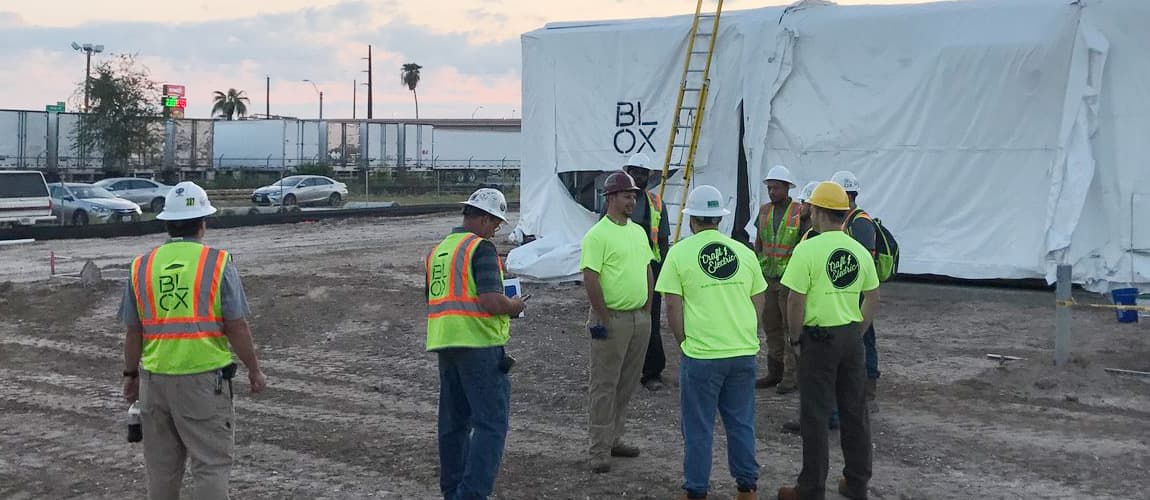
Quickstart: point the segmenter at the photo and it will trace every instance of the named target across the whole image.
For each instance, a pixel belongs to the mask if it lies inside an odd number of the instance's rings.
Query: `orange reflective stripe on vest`
[[[479,298],[468,294],[468,285],[470,278],[471,259],[474,249],[483,240],[475,234],[468,234],[459,243],[452,252],[451,269],[448,280],[447,295],[437,298],[428,300],[428,318],[432,319],[452,315],[483,318],[492,316],[480,307]],[[433,256],[429,255],[427,260],[429,277],[431,272],[431,261]]]

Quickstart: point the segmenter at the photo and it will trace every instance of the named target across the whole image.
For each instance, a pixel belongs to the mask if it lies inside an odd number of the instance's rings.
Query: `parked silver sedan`
[[[48,185],[52,203],[52,212],[60,221],[77,225],[86,225],[90,223],[129,222],[139,221],[142,210],[135,202],[120,198],[103,188],[91,184],[71,183],[53,183]]]
[[[284,205],[325,204],[335,207],[340,206],[348,194],[347,185],[324,176],[308,175],[298,175],[283,178],[271,185],[262,187],[253,191],[251,198],[252,202],[257,205]]]
[[[136,203],[154,213],[158,213],[163,209],[165,197],[172,187],[149,179],[137,178],[109,178],[92,183],[109,191],[119,197]]]

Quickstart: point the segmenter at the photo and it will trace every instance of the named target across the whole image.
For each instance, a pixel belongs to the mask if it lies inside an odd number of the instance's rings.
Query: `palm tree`
[[[250,99],[244,95],[244,91],[231,88],[226,93],[219,91],[214,91],[212,114],[214,116],[224,116],[229,120],[233,120],[233,116],[237,115],[241,117],[246,116],[247,110],[247,103]]]
[[[415,104],[415,118],[419,119],[418,97],[415,89],[420,81],[420,70],[423,67],[415,63],[407,63],[402,66],[401,73],[401,84],[407,87],[412,91]]]

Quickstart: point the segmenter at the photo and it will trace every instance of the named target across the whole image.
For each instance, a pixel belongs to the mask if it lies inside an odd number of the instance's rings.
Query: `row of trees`
[[[129,161],[135,159],[143,165],[160,154],[162,141],[164,116],[158,82],[151,79],[148,68],[137,62],[133,55],[118,55],[95,66],[91,78],[78,86],[77,95],[83,95],[87,85],[90,103],[88,112],[80,116],[80,125],[73,133],[76,155],[83,158],[99,154],[105,169],[109,174],[123,174],[129,170]],[[232,120],[247,115],[249,100],[244,91],[232,88],[225,91],[213,91],[212,115]],[[422,66],[414,63],[403,64],[401,71],[401,83],[413,93],[417,120],[419,116],[416,89],[420,81]],[[58,179],[58,171],[48,171],[49,178]],[[162,176],[167,180],[175,174],[163,171]]]
[[[237,90],[233,88],[226,92],[214,91],[213,96],[213,107],[211,112],[212,116],[224,117],[228,120],[233,120],[234,116],[244,117],[247,113],[247,105],[250,101],[243,90]],[[421,78],[421,65],[413,63],[407,63],[401,67],[401,84],[407,87],[412,92],[415,106],[415,118],[419,118],[418,96],[416,90]]]

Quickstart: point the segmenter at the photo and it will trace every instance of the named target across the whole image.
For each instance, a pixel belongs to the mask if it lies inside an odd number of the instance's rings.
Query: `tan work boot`
[[[784,366],[782,362],[768,358],[768,372],[767,376],[757,380],[755,385],[757,389],[762,389],[774,387],[782,381],[782,375]]]
[[[777,500],[800,500],[800,497],[798,493],[796,487],[788,486],[779,488],[777,495]]]

